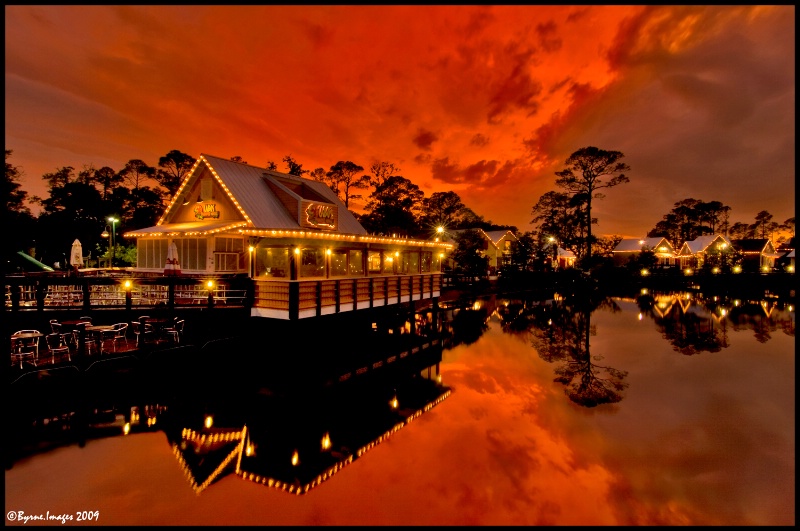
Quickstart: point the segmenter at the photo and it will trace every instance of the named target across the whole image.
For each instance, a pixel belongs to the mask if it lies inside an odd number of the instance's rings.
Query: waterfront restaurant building
[[[168,260],[176,258],[182,276],[217,278],[234,275],[251,277],[255,283],[255,296],[251,312],[253,316],[293,319],[440,296],[442,259],[453,247],[452,243],[370,235],[327,185],[320,182],[207,155],[201,155],[178,189],[156,226],[127,232],[124,237],[137,237],[137,274],[163,274]],[[173,243],[176,256],[167,256]]]

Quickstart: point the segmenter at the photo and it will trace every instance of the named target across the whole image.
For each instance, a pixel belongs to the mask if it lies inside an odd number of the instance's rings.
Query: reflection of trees
[[[448,346],[452,347],[462,344],[469,345],[477,341],[480,337],[488,328],[487,320],[488,318],[488,312],[485,306],[480,306],[476,305],[475,307],[457,308],[452,311],[452,318],[447,322],[443,322],[443,333],[448,342]]]
[[[734,331],[753,330],[755,338],[762,343],[769,340],[773,331],[780,330],[793,337],[795,328],[792,309],[784,308],[773,301],[747,302],[716,297],[708,298],[693,298],[686,294],[674,293],[656,296],[646,295],[641,296],[636,300],[642,314],[652,318],[665,339],[669,341],[675,350],[685,355],[692,355],[704,352],[717,352],[730,346],[728,332],[731,325]]]
[[[587,296],[568,301],[555,301],[551,304],[532,306],[507,323],[503,330],[519,334],[524,324],[531,335],[531,343],[543,360],[557,364],[555,381],[566,385],[565,393],[572,401],[585,407],[592,407],[602,404],[619,402],[623,398],[621,393],[628,385],[624,380],[628,372],[595,363],[604,357],[590,355],[590,336],[596,335],[596,329],[591,324],[591,313],[598,308],[606,308],[613,312],[621,311],[611,298],[593,300]]]

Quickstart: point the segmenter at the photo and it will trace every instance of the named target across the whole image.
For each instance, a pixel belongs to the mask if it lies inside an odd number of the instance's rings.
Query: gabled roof
[[[742,252],[757,252],[767,254],[776,254],[774,248],[769,239],[763,238],[765,239],[736,239],[731,241],[734,248]]]
[[[704,251],[712,244],[722,240],[718,243],[724,243],[731,246],[731,242],[725,236],[718,234],[714,235],[706,235],[698,237],[696,239],[684,242],[681,250],[682,252],[684,247],[687,247],[691,254],[696,254]]]
[[[496,244],[499,243],[501,239],[508,235],[510,235],[514,240],[518,240],[517,238],[511,230],[497,230],[493,231],[483,231],[492,242]]]
[[[576,257],[574,253],[570,250],[566,250],[560,247],[557,247],[557,257],[562,258],[574,258]]]
[[[649,237],[651,238],[631,239],[624,239],[620,241],[618,245],[614,248],[613,252],[640,252],[645,249],[652,250],[657,250],[662,247],[667,247],[667,250],[662,252],[674,253],[674,249],[668,240],[664,237]]]
[[[324,183],[229,160],[201,153],[195,165],[181,184],[158,224],[162,225],[169,224],[185,199],[194,199],[188,195],[202,176],[211,175],[237,209],[247,228],[289,230],[310,230],[299,225],[297,212],[290,212],[281,198],[297,201],[308,199],[336,205],[338,212],[338,224],[336,232],[348,234],[367,234],[367,232],[331,189]]]

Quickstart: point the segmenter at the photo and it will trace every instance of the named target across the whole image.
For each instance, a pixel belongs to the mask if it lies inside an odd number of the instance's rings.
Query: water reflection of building
[[[790,335],[794,335],[794,305],[787,303],[781,303],[774,299],[756,300],[745,300],[722,296],[707,296],[685,292],[681,293],[662,293],[658,294],[642,293],[637,300],[641,310],[640,318],[647,315],[653,319],[665,339],[669,341],[677,351],[689,355],[704,352],[716,352],[730,345],[729,330],[738,331],[750,329],[758,341],[763,342],[769,340],[771,331],[781,330]]]

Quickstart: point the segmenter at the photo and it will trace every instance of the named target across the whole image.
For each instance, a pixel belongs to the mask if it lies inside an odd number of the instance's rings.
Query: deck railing
[[[423,299],[438,297],[441,289],[441,273],[430,274],[362,277],[356,278],[326,279],[289,281],[285,280],[256,280],[252,307],[254,315],[293,319],[343,312]]]
[[[12,311],[41,311],[47,309],[80,309],[84,310],[122,308],[187,307],[201,305],[245,306],[251,289],[249,278],[212,278],[212,288],[207,285],[209,279],[199,278],[164,277],[41,277],[7,277],[4,282],[5,300],[5,309]]]
[[[15,312],[79,309],[87,311],[92,309],[171,308],[206,306],[251,307],[251,315],[294,319],[368,308],[437,297],[442,287],[441,273],[395,275],[349,278],[293,280],[252,280],[246,277],[220,277],[212,279],[213,286],[209,288],[207,278],[169,277],[5,277],[5,310]]]

